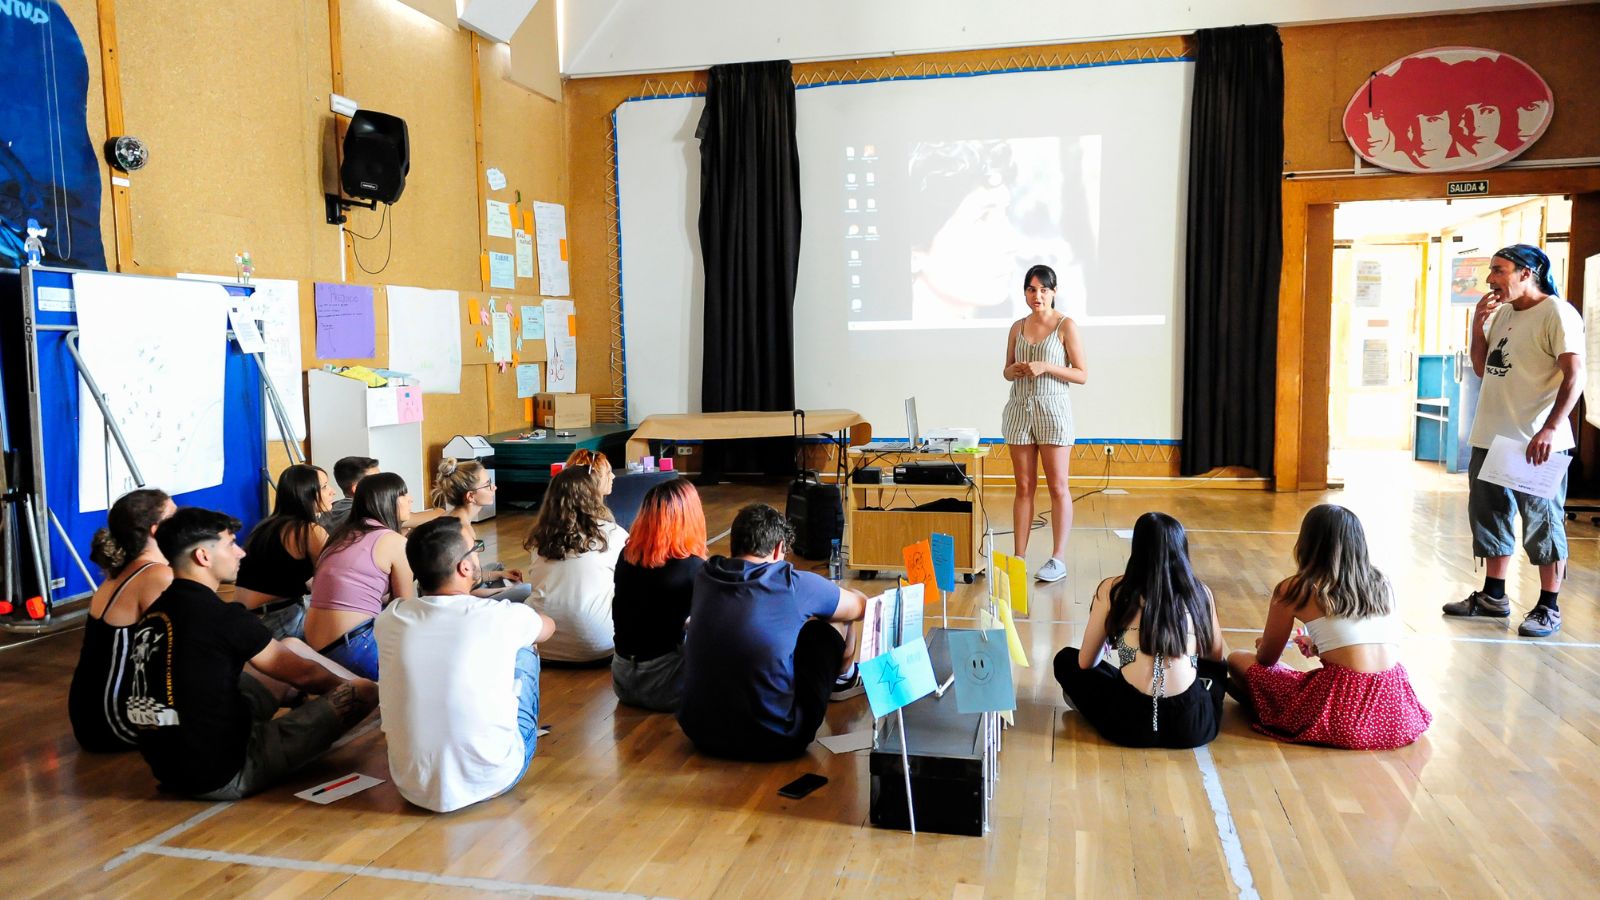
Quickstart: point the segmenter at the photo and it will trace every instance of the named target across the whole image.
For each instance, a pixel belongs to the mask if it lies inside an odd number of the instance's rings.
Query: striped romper
[[[1040,444],[1071,446],[1074,442],[1074,426],[1067,382],[1048,375],[1020,377],[1011,383],[1010,395],[1002,415],[1002,434],[1007,444],[1017,445]],[[1035,344],[1026,338],[1022,328],[1018,329],[1014,352],[1015,362],[1041,361],[1058,366],[1067,366],[1065,349],[1060,337],[1059,326],[1044,340]]]

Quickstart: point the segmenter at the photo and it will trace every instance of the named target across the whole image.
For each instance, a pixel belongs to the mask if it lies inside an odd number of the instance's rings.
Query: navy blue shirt
[[[833,616],[840,595],[839,586],[814,573],[798,571],[786,561],[762,563],[712,556],[695,579],[687,638],[684,646],[685,688],[678,718],[685,732],[698,742],[719,743],[718,737],[735,740],[755,726],[781,737],[796,737],[799,723],[795,708],[794,653],[800,630],[809,618]]]

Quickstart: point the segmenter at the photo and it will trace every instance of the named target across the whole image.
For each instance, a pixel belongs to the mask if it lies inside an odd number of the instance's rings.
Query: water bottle
[[[831,541],[829,561],[829,580],[838,581],[843,578],[843,569],[840,539],[836,538]]]

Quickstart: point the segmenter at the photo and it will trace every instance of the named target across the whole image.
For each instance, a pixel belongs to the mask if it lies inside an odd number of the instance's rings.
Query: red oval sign
[[[1546,130],[1553,115],[1553,94],[1543,78],[1522,60],[1507,54],[1481,48],[1447,47],[1421,51],[1393,62],[1360,86],[1347,105],[1343,121],[1345,134],[1355,152],[1372,164],[1400,172],[1438,172],[1483,170],[1505,163],[1531,146]]]

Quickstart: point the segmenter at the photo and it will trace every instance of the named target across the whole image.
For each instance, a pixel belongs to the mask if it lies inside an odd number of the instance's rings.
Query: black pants
[[[1201,658],[1195,682],[1182,694],[1160,698],[1156,726],[1152,727],[1153,698],[1127,683],[1116,666],[1105,659],[1089,670],[1079,668],[1079,648],[1065,647],[1054,659],[1055,676],[1069,700],[1106,740],[1129,747],[1185,749],[1206,745],[1217,736],[1227,678],[1226,664]]]

